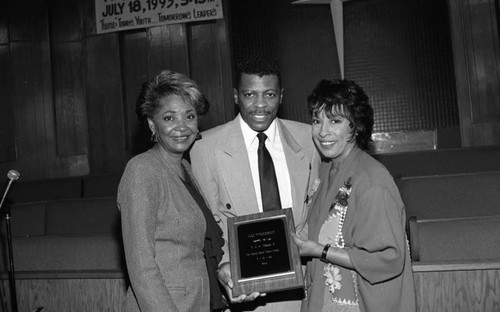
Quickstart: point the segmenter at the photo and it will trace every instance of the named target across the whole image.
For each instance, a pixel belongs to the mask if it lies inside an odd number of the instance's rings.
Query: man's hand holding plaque
[[[231,273],[230,266],[229,262],[225,262],[219,267],[218,278],[220,282],[224,287],[226,291],[227,296],[231,303],[240,303],[245,302],[252,301],[261,296],[265,296],[265,293],[254,292],[250,294],[242,294],[234,299],[232,289],[234,285],[231,277]]]
[[[298,248],[290,236],[290,232],[294,232],[295,228],[291,208],[283,209],[254,214],[228,218],[228,228],[230,265],[223,265],[219,272],[219,279],[226,285],[232,285],[231,290],[236,299],[253,300],[261,293],[273,292],[300,288],[304,287],[301,263]],[[230,267],[230,274],[226,271]]]

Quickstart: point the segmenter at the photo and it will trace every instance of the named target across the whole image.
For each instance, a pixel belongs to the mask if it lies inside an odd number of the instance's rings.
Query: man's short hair
[[[278,61],[267,56],[259,55],[252,55],[240,61],[237,66],[237,74],[236,87],[239,87],[241,80],[242,73],[243,74],[257,75],[260,77],[270,75],[276,75],[278,79],[278,83],[281,88],[281,76]]]

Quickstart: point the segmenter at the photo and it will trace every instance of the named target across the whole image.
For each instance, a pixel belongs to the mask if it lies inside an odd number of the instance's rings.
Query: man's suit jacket
[[[246,215],[259,212],[247,151],[242,132],[239,117],[225,124],[203,132],[201,140],[196,141],[191,151],[191,163],[193,172],[217,221],[222,229],[227,243],[227,217]],[[293,121],[277,119],[277,125],[283,146],[291,182],[294,221],[297,226],[305,221],[307,212],[304,210],[309,181],[313,181],[316,177],[320,159],[311,137],[311,126],[306,124]],[[222,262],[229,261],[229,255],[226,242],[224,246],[224,256]],[[288,311],[287,308],[274,307],[269,311]]]
[[[200,208],[170,164],[160,154],[158,144],[147,152],[137,155],[128,162],[119,185],[117,200],[121,213],[123,239],[127,266],[131,284],[127,294],[126,311],[209,311],[209,282],[203,250],[205,238],[206,221]],[[183,165],[187,174],[191,174],[188,162],[184,160]]]

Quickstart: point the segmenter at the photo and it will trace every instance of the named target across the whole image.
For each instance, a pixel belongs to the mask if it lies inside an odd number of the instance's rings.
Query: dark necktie
[[[258,153],[258,163],[260,183],[263,211],[269,211],[274,210],[281,209],[281,205],[279,192],[277,180],[273,163],[272,158],[269,152],[265,146],[265,141],[267,137],[263,132],[259,132],[257,136],[259,140]]]

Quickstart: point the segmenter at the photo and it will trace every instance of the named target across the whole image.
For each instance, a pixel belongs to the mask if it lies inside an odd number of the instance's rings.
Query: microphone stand
[[[9,265],[9,282],[10,288],[11,306],[12,312],[18,312],[17,301],[17,297],[15,281],[15,272],[13,256],[12,242],[12,238],[10,222],[11,217],[10,216],[10,210],[7,206],[5,215],[7,236]]]
[[[10,210],[8,206],[7,206],[5,215],[7,236],[9,268],[9,280],[11,303],[11,312],[18,312],[17,301],[17,297],[15,281],[15,273],[13,255],[12,242],[12,238],[10,220]],[[11,170],[8,175],[9,180],[2,198],[0,202],[0,211],[2,207],[7,194],[13,181],[19,179],[19,174],[17,171]]]

